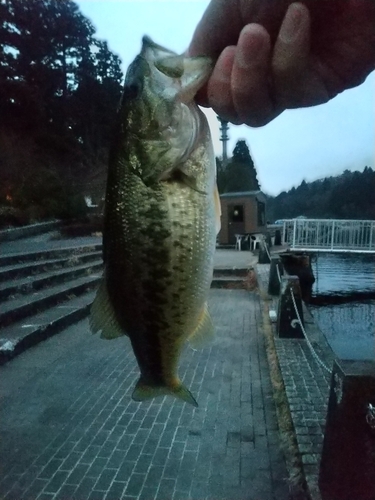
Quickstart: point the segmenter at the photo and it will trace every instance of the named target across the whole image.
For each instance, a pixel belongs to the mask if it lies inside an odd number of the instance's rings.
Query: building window
[[[265,217],[265,203],[261,202],[257,200],[257,218],[258,226],[265,226],[266,222]]]
[[[235,205],[230,207],[230,220],[233,222],[243,222],[244,220],[244,209],[243,205]]]

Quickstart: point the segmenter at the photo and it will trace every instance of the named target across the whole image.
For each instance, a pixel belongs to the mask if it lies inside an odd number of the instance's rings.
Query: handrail
[[[289,219],[283,221],[283,241],[290,244],[291,250],[317,251],[338,252],[367,253],[375,253],[375,247],[373,243],[375,240],[375,221],[369,220],[319,219]]]

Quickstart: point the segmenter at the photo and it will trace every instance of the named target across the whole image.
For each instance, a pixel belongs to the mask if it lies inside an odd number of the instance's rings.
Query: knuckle
[[[247,118],[243,122],[247,125],[255,128],[264,126],[271,122],[275,118],[283,112],[285,108],[278,106],[268,106],[266,109],[266,107],[261,110],[253,110],[253,112],[249,112]]]
[[[265,125],[271,121],[272,117],[269,115],[251,114],[253,115],[248,116],[244,123],[249,126],[254,127],[261,127]]]
[[[212,107],[213,110],[220,118],[229,122],[236,125],[239,125],[243,123],[243,121],[241,121],[233,108],[229,108],[224,106],[220,106],[214,105]]]

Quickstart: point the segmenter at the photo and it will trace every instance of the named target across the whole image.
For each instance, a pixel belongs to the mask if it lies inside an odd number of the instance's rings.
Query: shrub
[[[28,215],[24,212],[16,208],[9,206],[0,206],[0,229],[7,229],[7,228],[23,226],[23,225],[28,224],[29,220]]]
[[[19,208],[27,212],[31,220],[66,219],[72,219],[82,217],[86,214],[87,209],[83,195],[75,192],[73,188],[64,183],[55,171],[45,168],[41,168],[27,176],[25,180],[15,193],[14,198],[14,205]]]

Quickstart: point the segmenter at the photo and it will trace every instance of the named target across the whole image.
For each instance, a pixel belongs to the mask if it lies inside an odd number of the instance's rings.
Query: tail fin
[[[199,407],[197,402],[189,390],[181,383],[175,387],[161,386],[154,386],[146,384],[141,376],[137,383],[132,395],[132,399],[136,401],[142,401],[154,398],[159,396],[170,395],[182,400],[187,403],[191,404],[196,407]]]

